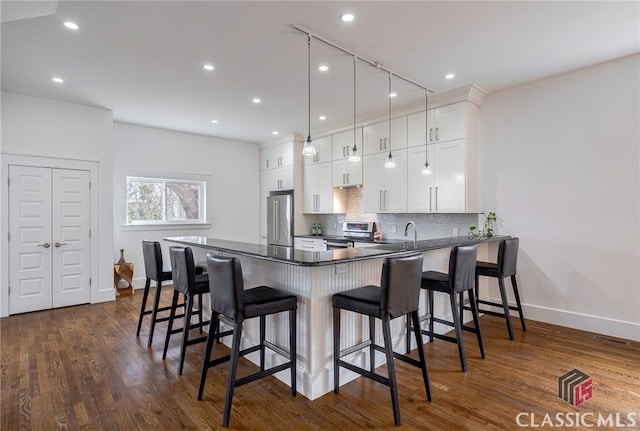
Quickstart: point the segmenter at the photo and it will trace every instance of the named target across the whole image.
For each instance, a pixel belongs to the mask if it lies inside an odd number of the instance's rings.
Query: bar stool
[[[503,313],[490,310],[479,309],[480,312],[496,316],[505,318],[510,340],[514,339],[513,330],[509,310],[517,311],[519,314],[522,330],[526,332],[526,328],[519,294],[516,281],[516,270],[519,242],[519,238],[501,239],[499,246],[497,259],[497,263],[477,261],[476,266],[476,303],[503,308]],[[502,303],[479,299],[478,290],[479,276],[493,277],[498,279],[498,284]],[[504,281],[506,277],[510,277],[516,303],[516,306],[510,306],[508,302]]]
[[[148,347],[151,347],[156,323],[169,320],[168,316],[158,318],[158,313],[170,310],[170,306],[160,308],[159,303],[161,295],[162,282],[167,281],[172,279],[171,268],[163,266],[161,247],[159,242],[143,240],[142,245],[145,268],[146,278],[139,318],[136,335],[139,336],[144,315],[145,316],[151,314],[151,321],[148,339]],[[156,288],[155,297],[152,309],[146,310],[147,301],[149,293],[151,280],[156,282]],[[184,304],[179,305],[184,307]]]
[[[422,330],[422,334],[429,335],[430,342],[435,338],[457,343],[463,372],[467,371],[462,334],[462,329],[476,334],[482,359],[485,357],[474,292],[477,245],[469,246],[455,246],[451,248],[449,264],[449,272],[445,273],[434,271],[427,271],[422,274],[422,288],[428,291],[429,314],[420,321],[429,319],[428,330]],[[452,312],[452,321],[444,320],[433,316],[434,298],[434,291],[448,293]],[[462,303],[464,291],[468,292],[475,327],[464,326],[456,301],[459,295]],[[434,328],[435,322],[454,327],[456,337],[435,333]]]
[[[422,346],[422,337],[419,331],[418,310],[423,259],[421,253],[404,257],[386,258],[383,264],[380,287],[369,285],[333,295],[333,312],[334,382],[334,393],[339,394],[339,367],[342,367],[383,384],[390,388],[395,425],[401,424],[397,387],[393,358],[404,361],[421,369],[427,397],[431,402],[431,393],[424,352],[422,348],[418,349],[419,361],[394,352],[391,340],[390,321],[398,317],[410,315],[414,323],[416,341],[418,346]],[[358,345],[340,351],[340,309],[363,314],[369,316],[370,339]],[[370,347],[370,370],[363,369],[339,359],[365,347]],[[388,374],[388,378],[374,373],[375,365],[375,351],[385,352]],[[375,318],[381,319],[382,324],[384,347],[375,344]]]
[[[233,327],[231,354],[214,360],[210,359],[214,340],[224,335],[211,330],[209,332],[198,394],[198,400],[202,399],[208,369],[226,361],[230,361],[222,425],[226,428],[229,423],[234,389],[245,384],[287,369],[291,369],[291,395],[296,397],[296,372],[297,360],[296,339],[297,297],[290,293],[264,286],[244,290],[243,274],[240,261],[236,258],[221,257],[208,254],[207,259],[211,299],[212,327],[217,327],[222,316],[230,319]],[[289,311],[289,338],[290,348],[289,352],[267,341],[265,328],[266,316]],[[243,322],[248,319],[260,317],[260,344],[240,351]],[[260,371],[236,380],[236,374],[239,357],[260,350]],[[265,370],[265,347],[288,358],[288,362]]]
[[[169,250],[172,269],[172,275],[174,292],[168,321],[168,325],[162,359],[165,360],[171,335],[183,332],[178,375],[182,374],[187,346],[206,341],[206,335],[189,341],[189,333],[191,329],[199,328],[202,334],[202,327],[208,325],[210,321],[202,322],[202,294],[209,292],[209,280],[207,274],[196,274],[196,268],[194,262],[191,247],[171,246]],[[180,294],[184,294],[185,300],[184,323],[183,328],[173,330],[173,324],[176,317],[176,311]],[[198,311],[199,319],[198,323],[192,324],[193,302],[197,295],[199,303]]]

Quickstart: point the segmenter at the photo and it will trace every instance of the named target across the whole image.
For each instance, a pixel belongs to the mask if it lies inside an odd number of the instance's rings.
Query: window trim
[[[124,187],[125,191],[124,196],[124,218],[125,222],[124,226],[133,227],[149,227],[156,228],[164,226],[169,227],[192,226],[197,226],[202,227],[210,225],[207,221],[207,181],[203,179],[190,179],[161,177],[125,175]],[[196,184],[200,186],[200,202],[198,208],[198,214],[199,216],[197,220],[137,220],[135,221],[129,220],[128,210],[127,189],[129,183],[131,180],[140,182],[161,183],[162,191],[162,195],[163,217],[166,217],[166,203],[167,183],[179,183]]]

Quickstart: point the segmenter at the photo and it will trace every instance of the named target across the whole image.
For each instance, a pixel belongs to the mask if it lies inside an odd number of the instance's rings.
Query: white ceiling
[[[307,134],[307,36],[291,27],[294,23],[432,89],[437,93],[474,83],[490,92],[559,73],[640,52],[640,2],[430,2],[338,2],[272,2],[62,1],[33,2],[34,13],[23,12],[26,2],[1,1],[3,16],[1,31],[1,90],[111,109],[115,120],[265,144],[289,138],[294,130]],[[311,56],[312,71],[311,136],[353,121],[353,58],[318,41],[312,41]],[[357,116],[387,109],[388,73],[362,64],[357,65]],[[398,107],[425,98],[421,90],[394,78],[391,85],[398,94],[392,105]],[[338,17],[347,10],[357,17],[352,23],[342,23]],[[66,19],[80,24],[80,30],[73,32],[62,26]],[[329,72],[321,73],[316,68],[321,62],[330,65]],[[216,71],[206,72],[202,67],[205,62],[213,63]],[[53,75],[64,77],[65,84],[53,84]],[[450,71],[457,76],[448,82],[442,77]],[[250,101],[256,96],[263,100],[258,106]],[[606,82],[593,91],[606,91]],[[328,117],[324,123],[317,119],[321,113]],[[41,11],[53,4],[53,13]],[[279,138],[272,135],[273,129],[280,132]]]

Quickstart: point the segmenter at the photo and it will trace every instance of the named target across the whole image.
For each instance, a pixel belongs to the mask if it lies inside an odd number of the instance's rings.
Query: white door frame
[[[81,160],[41,157],[7,154],[1,154],[0,159],[1,172],[0,213],[0,317],[5,317],[9,315],[9,244],[8,240],[9,226],[9,195],[8,191],[9,165],[17,165],[52,168],[85,170],[90,172],[91,189],[90,198],[90,226],[92,234],[90,249],[90,274],[92,282],[90,288],[91,304],[99,297],[98,256],[98,162]]]

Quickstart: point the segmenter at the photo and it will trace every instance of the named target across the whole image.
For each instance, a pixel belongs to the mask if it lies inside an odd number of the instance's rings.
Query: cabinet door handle
[[[347,173],[347,184],[350,184],[350,175],[351,174]]]
[[[50,243],[40,243],[42,244],[37,244],[37,246],[42,247],[46,249],[50,247]]]
[[[316,162],[320,162],[320,154],[318,150],[316,153]]]
[[[388,206],[388,190],[385,190],[385,211],[388,211],[389,207]]]
[[[381,212],[383,209],[383,190],[380,190],[379,195],[380,193],[379,200],[379,205]]]
[[[383,150],[383,138],[380,138],[379,145],[379,149],[382,150]]]
[[[433,128],[430,128],[429,131],[429,141],[432,142],[433,142]]]
[[[439,138],[439,127],[436,127],[436,139],[438,142]]]
[[[437,213],[438,209],[438,188],[436,185],[435,190],[435,198],[436,206],[435,204],[436,211]]]
[[[269,167],[269,161],[267,158],[266,163],[266,169],[270,168]]]
[[[387,147],[387,142],[388,138],[385,137],[384,140],[384,148],[386,151]]]

